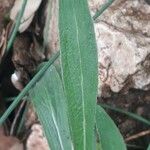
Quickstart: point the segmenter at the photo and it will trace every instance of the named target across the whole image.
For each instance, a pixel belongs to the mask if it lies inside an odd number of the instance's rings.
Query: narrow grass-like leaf
[[[60,52],[61,60],[62,78],[64,86],[65,93],[69,110],[69,121],[71,128],[71,132],[75,149],[76,150],[93,150],[95,145],[94,140],[94,134],[95,114],[95,110],[97,91],[97,54],[94,30],[93,27],[93,23],[91,18],[86,0],[59,0],[59,21],[60,43],[61,48]]]
[[[17,19],[15,23],[15,26],[12,33],[7,45],[7,50],[6,48],[7,52],[8,52],[11,47],[14,40],[16,36],[17,32],[19,28],[19,26],[21,22],[22,17],[24,13],[26,5],[28,0],[23,0],[22,7],[18,14]]]
[[[144,147],[142,146],[140,146],[136,144],[137,145],[133,144],[126,144],[127,148],[129,149],[140,150],[144,150]]]
[[[124,110],[120,108],[116,108],[112,106],[110,106],[106,104],[100,104],[102,107],[115,111],[119,113],[121,113],[132,118],[145,124],[150,125],[150,120],[145,119],[145,118],[134,113],[129,112]]]
[[[12,103],[4,113],[1,117],[0,120],[0,125],[2,125],[7,118],[15,108],[21,100],[28,92],[32,87],[42,76],[45,72],[54,62],[58,57],[59,56],[59,52],[57,52],[57,53],[53,55],[50,59],[42,68],[33,78],[26,86],[21,92],[15,99]]]
[[[51,66],[46,72],[39,82],[37,82],[35,86],[30,90],[29,94],[32,100],[32,102],[34,106],[40,121],[42,125],[50,147],[53,150],[71,150],[72,148],[72,144],[69,130],[69,126],[68,122],[66,102],[64,94],[61,80],[55,68],[56,67]]]
[[[116,0],[108,0],[108,2],[107,2],[101,6],[102,7],[98,10],[97,11],[93,17],[94,21],[95,20],[106,10],[107,10],[107,8]]]
[[[98,132],[98,134],[99,136],[102,149],[103,150],[126,150],[126,148],[123,138],[118,129],[113,121],[107,114],[101,106],[97,106],[96,117],[96,124]]]

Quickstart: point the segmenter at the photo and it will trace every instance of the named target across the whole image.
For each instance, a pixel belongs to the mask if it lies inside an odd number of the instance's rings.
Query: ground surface
[[[150,91],[146,91],[131,89],[128,93],[124,94],[120,93],[112,93],[110,98],[100,98],[98,99],[98,103],[108,104],[112,106],[121,108],[127,111],[133,112],[146,118],[150,118],[149,107],[150,109]],[[150,140],[149,127],[150,126],[145,125],[142,123],[138,121],[136,121],[130,118],[125,115],[118,113],[116,113],[113,111],[108,110],[108,112],[114,121],[115,121],[119,128],[122,134],[123,134],[129,145],[129,149],[133,150],[136,149],[146,149],[147,146]],[[128,138],[139,133],[144,132],[148,132],[145,136],[141,136],[141,137],[137,136],[135,137],[137,138],[133,139],[132,138],[128,140]]]

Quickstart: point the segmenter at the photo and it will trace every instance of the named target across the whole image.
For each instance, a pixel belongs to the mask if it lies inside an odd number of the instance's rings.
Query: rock
[[[23,150],[23,145],[17,138],[9,136],[0,135],[0,150]]]
[[[150,17],[150,6],[143,0],[116,0],[111,7],[104,12],[96,21],[94,25],[95,29],[98,51],[99,73],[99,95],[105,96],[110,95],[105,91],[101,91],[100,85],[103,90],[105,86],[109,87],[113,92],[126,91],[130,88],[134,88],[146,90],[150,89],[150,21],[149,23]],[[89,4],[93,15],[96,11],[106,0],[93,1],[95,0],[90,0]]]
[[[145,2],[147,2],[150,6],[150,0],[145,0]]]
[[[37,124],[34,124],[31,129],[32,130],[31,134],[30,134],[28,139],[27,140],[26,146],[27,150],[49,150],[49,147],[46,139],[43,133],[43,131],[41,125]]]
[[[98,51],[99,73],[99,95],[107,97],[111,95],[109,91],[118,92],[122,91],[127,92],[131,88],[146,90],[150,89],[150,55],[150,21],[149,23],[150,15],[150,7],[147,2],[148,1],[142,0],[115,0],[112,6],[107,9],[95,22],[94,24],[96,36]],[[55,27],[53,32],[48,34],[55,35],[56,36],[48,36],[51,41],[49,47],[53,53],[59,46],[58,34]],[[92,17],[95,13],[106,1],[108,0],[89,0],[89,6],[91,11]],[[51,22],[50,28],[57,24],[57,19]],[[57,10],[55,13],[56,19],[57,17]],[[56,3],[52,6],[56,7]]]

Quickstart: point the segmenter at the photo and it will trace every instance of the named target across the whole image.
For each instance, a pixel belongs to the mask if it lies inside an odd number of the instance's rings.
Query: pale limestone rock
[[[10,136],[0,135],[0,150],[23,150],[23,145],[17,138]]]
[[[41,125],[37,124],[34,124],[31,129],[32,130],[30,135],[29,136],[27,140],[26,147],[27,150],[50,150],[49,146],[48,145],[47,141],[43,133],[43,131]]]
[[[122,90],[126,90],[126,91],[130,88],[136,88],[145,90],[150,89],[150,70],[150,57],[148,57],[150,54],[150,6],[143,0],[116,0],[113,5],[100,16],[96,21],[94,25],[95,26],[95,30],[98,49],[99,67],[99,96],[100,94],[100,84],[102,87],[109,86],[113,92],[118,92]],[[90,8],[92,5],[92,13],[103,4],[106,0],[99,0],[99,4],[96,0],[90,0]],[[102,95],[105,96],[105,95],[102,90]],[[146,63],[148,65],[143,65]]]

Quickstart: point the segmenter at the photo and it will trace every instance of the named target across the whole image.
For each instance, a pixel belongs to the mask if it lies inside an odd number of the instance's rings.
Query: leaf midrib
[[[58,137],[61,149],[64,150],[64,148],[62,140],[60,134],[61,136],[58,125],[57,126],[57,122],[55,118],[57,118],[55,116],[54,109],[52,105],[52,102],[49,106],[51,110],[52,114],[52,120],[55,126],[54,126],[56,130]],[[51,99],[49,96],[47,89],[45,87],[46,96],[48,96],[47,99]],[[51,102],[51,101],[50,100],[50,102]]]

